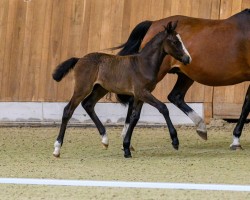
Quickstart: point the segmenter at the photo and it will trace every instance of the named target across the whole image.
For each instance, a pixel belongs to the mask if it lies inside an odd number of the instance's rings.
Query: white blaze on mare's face
[[[186,55],[187,54],[188,55],[190,59],[190,64],[192,60],[192,59],[184,44],[182,41],[182,40],[179,34],[176,35],[176,36],[179,40],[182,45],[182,47]]]

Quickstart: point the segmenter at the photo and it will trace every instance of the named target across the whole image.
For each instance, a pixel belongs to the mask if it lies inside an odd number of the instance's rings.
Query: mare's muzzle
[[[191,63],[191,59],[189,55],[185,54],[187,55],[185,55],[182,57],[182,61],[184,64],[185,65],[190,64]]]

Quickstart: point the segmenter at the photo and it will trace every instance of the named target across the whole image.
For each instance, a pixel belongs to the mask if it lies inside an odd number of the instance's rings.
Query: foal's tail
[[[52,75],[53,79],[58,82],[62,80],[62,78],[68,74],[70,70],[72,70],[80,58],[73,57],[63,62],[57,66]]]
[[[121,49],[118,53],[118,55],[124,56],[125,55],[130,55],[138,53],[140,48],[141,43],[143,39],[146,34],[152,23],[152,21],[144,21],[140,23],[132,30],[132,31],[126,43],[123,44],[119,46],[111,48],[111,50]]]

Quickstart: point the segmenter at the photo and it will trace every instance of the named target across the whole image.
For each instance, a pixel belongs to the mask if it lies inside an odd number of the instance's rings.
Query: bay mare
[[[107,148],[108,144],[108,139],[105,128],[97,116],[94,110],[95,104],[105,95],[109,92],[119,94],[130,95],[134,97],[130,122],[126,136],[123,141],[124,157],[131,157],[130,146],[130,142],[133,130],[139,118],[141,109],[144,101],[158,109],[163,115],[166,121],[172,141],[172,146],[178,150],[179,142],[176,131],[169,117],[169,113],[166,105],[154,97],[151,93],[154,89],[157,83],[157,76],[164,57],[168,54],[174,57],[181,62],[187,64],[191,62],[191,58],[181,41],[180,37],[175,30],[177,25],[177,21],[174,23],[170,22],[166,24],[165,29],[163,25],[158,32],[145,46],[139,54],[130,56],[111,55],[102,53],[94,53],[88,54],[82,58],[70,58],[59,65],[55,70],[53,76],[54,80],[59,81],[74,67],[74,74],[75,84],[73,96],[68,104],[64,109],[60,131],[54,146],[55,148],[53,154],[56,158],[60,156],[60,151],[63,141],[67,124],[75,109],[80,103],[86,111],[95,124],[102,138],[102,142]]]
[[[224,20],[214,20],[188,17],[186,16],[173,16],[155,21],[146,21],[142,22],[135,27],[128,39],[126,43],[113,49],[122,48],[118,55],[129,55],[137,53],[142,48],[158,33],[162,26],[171,21],[179,20],[177,29],[192,57],[192,63],[187,67],[172,57],[167,57],[163,62],[157,76],[157,81],[162,80],[166,73],[174,73],[178,76],[176,84],[168,96],[168,100],[175,105],[187,115],[197,126],[197,132],[203,139],[207,139],[207,132],[205,124],[202,118],[191,108],[186,104],[184,100],[186,93],[190,87],[195,81],[208,86],[226,86],[235,84],[250,80],[250,9],[246,9]],[[230,146],[231,149],[241,149],[240,138],[243,127],[250,110],[250,88],[248,88],[240,117],[236,126],[233,132],[233,142]],[[124,135],[128,126],[130,118],[133,99],[128,96],[118,95],[118,99],[124,103],[130,102],[127,116],[123,132]]]

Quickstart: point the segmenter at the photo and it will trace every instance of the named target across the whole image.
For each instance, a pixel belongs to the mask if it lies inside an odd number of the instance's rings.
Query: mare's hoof
[[[104,143],[102,143],[104,149],[107,150],[109,145]]]
[[[202,129],[198,129],[196,130],[198,134],[203,140],[207,140],[207,131],[201,130]]]
[[[230,150],[243,150],[242,146],[240,145],[231,145],[230,148]]]
[[[53,156],[57,158],[60,158],[60,154],[53,153]]]

